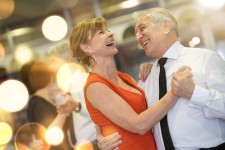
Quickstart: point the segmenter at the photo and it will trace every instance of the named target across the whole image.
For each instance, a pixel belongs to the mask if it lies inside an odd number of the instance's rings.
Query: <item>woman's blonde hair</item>
[[[106,27],[106,22],[104,18],[91,18],[83,21],[76,25],[73,29],[70,36],[70,49],[71,47],[73,57],[74,57],[80,62],[88,66],[92,65],[91,64],[91,61],[94,61],[94,59],[82,50],[80,47],[81,44],[86,44],[92,39],[94,35],[97,31],[98,30],[104,27]],[[89,37],[90,34],[91,39],[87,38]]]

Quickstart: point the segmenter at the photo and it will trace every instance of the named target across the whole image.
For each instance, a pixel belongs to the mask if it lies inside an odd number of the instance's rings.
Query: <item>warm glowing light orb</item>
[[[192,40],[195,45],[198,45],[200,42],[200,38],[198,37],[193,37]]]
[[[67,33],[68,27],[67,23],[66,22],[62,17],[58,16],[51,16],[47,18],[46,18],[42,25],[42,31],[45,37],[50,40],[53,41],[57,41],[63,39]]]
[[[0,44],[0,61],[4,58],[5,54],[5,50],[3,45],[2,44],[1,42]]]
[[[57,72],[57,82],[60,88],[65,92],[67,92],[71,90],[72,87],[73,89],[78,91],[82,89],[86,80],[87,77],[85,69],[80,64],[72,63],[65,63],[65,64],[61,66]]]
[[[138,5],[139,3],[139,1],[137,0],[128,0],[126,1],[125,1],[120,4],[121,8],[130,8]]]
[[[4,19],[10,16],[13,12],[15,8],[15,4],[14,0],[0,0],[0,5],[1,3],[0,8],[0,20]]]
[[[223,7],[225,3],[225,0],[217,0],[216,2],[212,0],[198,0],[198,3],[202,6],[208,8],[217,9]]]
[[[76,145],[74,149],[75,150],[94,150],[92,143],[89,141],[86,141],[82,142]]]
[[[46,128],[42,125],[38,123],[27,123],[19,128],[16,133],[14,141],[14,145],[16,150],[33,150],[35,149],[48,150],[50,149],[50,145],[46,142],[45,138],[46,132]],[[27,140],[24,140],[25,139]]]
[[[45,137],[47,142],[52,145],[56,145],[60,144],[63,140],[64,136],[63,132],[60,128],[56,127],[51,127],[48,129],[47,130]]]
[[[195,47],[196,46],[194,42],[191,40],[189,42],[189,46],[191,47]]]
[[[28,48],[30,47],[23,45],[25,46],[20,46],[16,48],[14,55],[15,58],[17,62],[20,62],[18,63],[22,64],[26,63],[30,61],[34,58],[34,55],[31,49],[32,48]]]
[[[13,79],[3,82],[0,86],[0,107],[5,110],[11,112],[16,112],[22,109],[26,106],[27,102],[28,102],[29,96],[27,89],[24,84],[17,80],[11,80]]]
[[[76,70],[72,75],[72,79],[74,79],[70,82],[72,82],[70,87],[70,91],[77,92],[82,90],[86,82],[88,75],[88,73],[83,72],[80,70]]]
[[[0,122],[0,145],[2,145],[6,144],[11,140],[12,136],[12,130],[10,126],[6,123],[2,122]]]

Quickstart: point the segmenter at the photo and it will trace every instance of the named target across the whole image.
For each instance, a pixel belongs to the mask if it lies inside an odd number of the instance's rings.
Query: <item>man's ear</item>
[[[172,29],[172,25],[170,21],[166,20],[165,22],[164,20],[163,27],[164,30],[163,30],[165,34],[169,34],[170,33]]]

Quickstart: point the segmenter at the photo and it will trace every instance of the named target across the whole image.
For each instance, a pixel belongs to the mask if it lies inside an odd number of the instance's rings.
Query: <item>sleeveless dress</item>
[[[146,134],[142,135],[128,131],[120,127],[111,121],[105,116],[99,110],[92,106],[88,99],[86,94],[87,88],[89,85],[95,82],[100,82],[106,85],[123,98],[134,110],[137,114],[139,114],[145,110],[147,109],[147,105],[144,93],[144,91],[137,86],[132,80],[130,76],[124,73],[120,72],[118,72],[119,77],[126,83],[131,86],[135,88],[141,92],[141,94],[134,93],[120,87],[113,83],[109,81],[105,78],[99,75],[94,73],[90,73],[84,88],[84,93],[87,109],[94,123],[100,126],[103,135],[106,136],[111,134],[115,132],[119,132],[122,137],[122,143],[120,146],[120,150],[157,150],[154,138],[152,133],[150,129]],[[98,94],[101,94],[100,90]]]

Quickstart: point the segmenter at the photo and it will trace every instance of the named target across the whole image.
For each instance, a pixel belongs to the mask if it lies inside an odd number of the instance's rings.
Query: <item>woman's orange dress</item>
[[[87,87],[91,84],[95,82],[100,82],[106,85],[123,98],[134,110],[137,114],[139,114],[145,110],[147,109],[146,99],[145,98],[144,91],[137,86],[132,80],[130,76],[124,73],[118,72],[118,74],[120,77],[124,82],[140,91],[143,95],[135,93],[134,93],[124,89],[109,81],[105,78],[99,75],[94,73],[90,73],[84,88],[84,94],[87,108],[92,119],[94,123],[100,126],[101,128],[102,134],[105,136],[109,135],[115,132],[119,132],[122,137],[122,143],[120,146],[120,150],[157,150],[154,138],[152,132],[149,130],[146,134],[142,135],[137,134],[126,130],[120,127],[111,121],[103,114],[97,109],[92,106],[88,100],[86,95]],[[99,94],[101,94],[101,91],[99,91]]]

